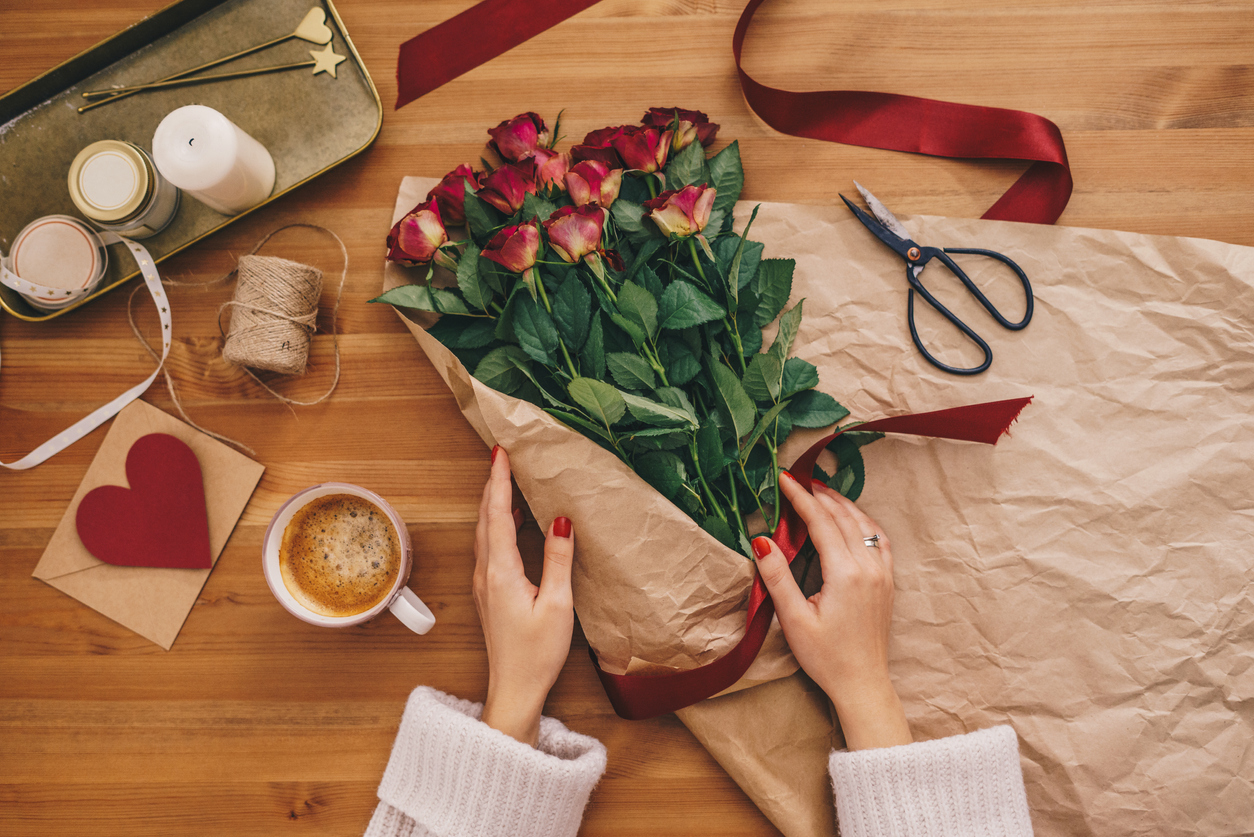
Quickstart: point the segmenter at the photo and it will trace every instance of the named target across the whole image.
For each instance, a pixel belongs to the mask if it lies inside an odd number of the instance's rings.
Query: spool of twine
[[[238,261],[238,278],[234,295],[229,328],[223,349],[223,358],[237,365],[291,375],[304,375],[321,294],[323,273],[316,268],[279,257],[244,255]]]

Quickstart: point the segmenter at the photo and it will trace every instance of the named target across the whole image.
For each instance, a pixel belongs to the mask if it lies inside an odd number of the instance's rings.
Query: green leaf
[[[474,239],[481,245],[486,245],[487,241],[496,225],[496,210],[477,197],[468,181],[464,181],[465,197],[464,208],[469,230]]]
[[[736,549],[736,543],[730,527],[727,522],[715,516],[707,516],[703,522],[701,527],[721,543],[731,549]]]
[[[712,180],[712,185],[716,187],[717,193],[713,210],[730,212],[738,199],[743,186],[743,171],[737,139],[708,161],[708,166]]]
[[[546,220],[558,209],[555,205],[543,198],[531,193],[525,193],[522,211],[522,221],[526,222],[538,217],[542,220]]]
[[[648,261],[666,242],[660,237],[651,237],[650,239],[643,241],[629,266],[624,279],[633,281],[638,271],[645,267]],[[641,282],[646,288],[652,290],[647,283]]]
[[[568,392],[574,401],[596,420],[602,422],[608,429],[622,419],[626,411],[626,404],[621,393],[611,385],[598,380],[585,377],[576,377],[568,384]]]
[[[550,315],[537,301],[527,297],[521,297],[515,305],[513,325],[519,344],[528,355],[537,361],[551,367],[557,366],[557,357],[558,335]]]
[[[485,347],[495,340],[495,324],[491,319],[477,318],[468,321],[441,317],[431,328],[427,329],[428,333],[450,349],[473,349]]]
[[[686,474],[683,461],[673,453],[662,451],[645,454],[635,460],[635,469],[638,475],[668,499],[674,499],[683,489]]]
[[[693,185],[706,182],[704,149],[700,142],[692,142],[677,154],[672,157],[666,168],[666,173],[668,188],[674,190],[679,190],[688,185]]]
[[[689,411],[653,401],[633,394],[624,392],[620,394],[634,418],[642,423],[658,427],[675,427],[686,426],[695,428],[698,423],[695,415]]]
[[[746,393],[755,401],[763,403],[773,403],[780,393],[783,365],[773,354],[756,354],[752,357],[742,381]]]
[[[638,284],[651,294],[655,299],[659,299],[664,291],[662,283],[656,272],[650,267],[646,265],[638,272]]]
[[[760,205],[754,207],[750,218],[742,234],[738,245],[728,270],[728,284],[731,300],[736,301],[740,287],[748,283],[756,269],[756,262],[751,264],[744,259],[748,234],[759,209]],[[762,251],[762,245],[756,242],[752,242],[757,245],[758,259]]]
[[[610,316],[611,321],[626,333],[634,345],[639,348],[648,345],[648,337],[642,326],[618,313],[611,313]]]
[[[606,356],[607,368],[620,387],[633,390],[652,389],[656,382],[654,371],[647,361],[637,355],[629,353],[611,353]]]
[[[819,379],[817,368],[812,364],[795,356],[787,359],[783,366],[782,385],[781,392],[783,397],[788,397],[818,385]]]
[[[604,379],[606,372],[606,359],[604,345],[604,335],[601,314],[597,312],[592,315],[591,324],[586,342],[580,353],[580,360],[585,372],[598,379]]]
[[[513,394],[527,379],[520,369],[520,364],[527,362],[527,357],[519,347],[510,345],[497,348],[488,353],[474,370],[474,377],[489,387],[507,394]]]
[[[784,410],[777,416],[775,421],[764,430],[763,438],[778,447],[783,444],[793,429],[793,423],[790,417],[788,410]]]
[[[778,332],[769,352],[783,362],[790,353],[801,323],[804,299],[802,299],[788,311],[780,317]]]
[[[633,431],[621,440],[628,445],[645,451],[662,450],[673,450],[686,446],[690,435],[685,430],[659,427]]]
[[[479,268],[479,248],[470,242],[459,261],[456,274],[458,285],[468,304],[480,310],[486,311],[492,298],[492,291],[481,279]]]
[[[790,401],[789,416],[795,426],[810,428],[820,428],[832,425],[849,415],[849,411],[827,394],[810,388],[798,394]]]
[[[740,439],[752,430],[757,412],[735,372],[716,359],[711,359],[710,371],[715,383],[719,403],[731,419],[736,438]]]
[[[642,327],[650,339],[656,335],[658,326],[658,302],[647,290],[631,282],[625,282],[617,293],[617,301],[620,312],[630,320]]]
[[[674,386],[684,386],[694,379],[701,369],[699,360],[684,341],[666,338],[659,342],[659,351],[660,359],[666,371],[669,383]]]
[[[613,440],[606,428],[599,426],[576,414],[563,410],[551,408],[544,408],[546,412],[573,427],[585,431],[585,435],[612,443]]]
[[[768,259],[760,262],[756,284],[759,300],[754,320],[757,327],[761,328],[773,321],[783,309],[791,293],[793,275],[795,267],[795,259]]]
[[[741,445],[739,455],[742,462],[746,459],[749,452],[759,439],[776,420],[788,405],[790,401],[783,401],[771,408],[758,422],[747,440]]]
[[[856,500],[860,495],[865,483],[865,463],[856,440],[848,438],[848,433],[836,437],[826,448],[836,456],[838,464],[836,479],[840,481],[840,493],[852,500]],[[847,471],[852,474],[852,480],[842,474]]]
[[[467,315],[471,314],[462,299],[450,290],[416,285],[400,285],[369,301],[386,303],[428,312]]]
[[[724,317],[726,313],[725,309],[694,286],[684,281],[673,281],[665,290],[661,298],[658,313],[663,329],[678,330],[701,324]]]
[[[552,313],[553,319],[569,351],[578,352],[588,337],[592,315],[590,295],[578,278],[571,277],[564,281],[554,296],[552,304]]]
[[[660,232],[651,220],[646,220],[644,216],[644,209],[641,205],[625,199],[620,196],[610,207],[610,213],[619,232],[625,236],[634,243],[645,243],[650,239],[660,239]]]
[[[698,430],[696,436],[697,459],[703,475],[716,475],[722,471],[726,462],[717,426],[710,422],[705,422]]]
[[[763,339],[761,330],[755,327],[751,327],[741,332],[741,341],[743,354],[745,358],[750,358],[757,354],[761,351]]]

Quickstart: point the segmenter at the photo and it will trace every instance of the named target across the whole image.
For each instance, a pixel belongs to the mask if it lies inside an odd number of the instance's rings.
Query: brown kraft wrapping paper
[[[1036,399],[997,447],[891,435],[864,449],[868,482],[859,503],[892,537],[897,591],[890,665],[917,741],[1008,723],[1016,730],[1037,835],[1234,835],[1247,833],[1254,804],[1254,597],[1249,576],[1254,553],[1254,249],[1209,241],[1107,231],[923,216],[904,219],[912,235],[925,245],[994,248],[1017,261],[1034,283],[1037,313],[1025,332],[1003,331],[939,265],[924,271],[923,282],[992,345],[992,370],[969,379],[948,375],[928,365],[909,341],[904,265],[841,207],[764,203],[753,231],[769,256],[797,259],[792,301],[807,300],[795,353],[818,366],[822,389],[844,403],[858,420],[1031,395]],[[746,559],[720,546],[610,454],[533,407],[480,385],[439,343],[410,321],[409,327],[484,442],[508,448],[520,488],[542,526],[564,513],[580,531],[574,578],[576,606],[584,632],[607,670],[691,668],[714,659],[740,639],[753,568]],[[838,741],[827,706],[788,653],[776,627],[738,691],[686,709],[677,714],[775,824],[789,837],[835,833],[825,757]],[[958,261],[1012,321],[1023,311],[1017,280],[993,261],[967,256]],[[970,366],[979,356],[935,313],[921,305],[919,331],[933,352],[953,363]],[[422,199],[436,180],[406,177],[396,204],[396,219]],[[797,431],[780,454],[789,463],[823,431]],[[415,280],[418,272],[387,265],[384,288]],[[738,229],[751,206],[737,207]]]

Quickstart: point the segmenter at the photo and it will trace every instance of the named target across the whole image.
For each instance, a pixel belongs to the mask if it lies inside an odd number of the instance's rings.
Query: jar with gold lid
[[[84,216],[101,228],[134,239],[148,238],[161,232],[173,220],[179,205],[180,193],[178,188],[161,176],[144,150],[128,142],[116,140],[104,140],[93,143],[82,149],[71,164],[68,175],[68,186],[71,199]]]

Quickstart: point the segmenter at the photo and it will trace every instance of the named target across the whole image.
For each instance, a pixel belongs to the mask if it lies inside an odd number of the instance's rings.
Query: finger
[[[508,454],[499,446],[494,449],[494,457],[489,478],[487,506],[487,548],[489,564],[504,561],[518,564],[521,570],[521,560],[517,550],[517,531],[513,516],[513,495]]]
[[[833,496],[835,492],[824,490],[824,486],[815,482],[815,497],[818,503],[825,508],[835,523],[853,559],[859,563],[870,561],[878,563],[878,559],[870,555],[865,539],[876,533],[867,529],[849,510],[849,504],[842,504]]]
[[[892,566],[891,548],[888,536],[881,526],[852,501],[835,491],[824,486],[823,490],[825,495],[835,502],[846,508],[851,515],[858,521],[865,538],[877,534],[879,539],[871,554],[879,558],[891,572]]]
[[[786,471],[781,471],[778,482],[782,492],[806,524],[810,537],[821,556],[827,552],[832,558],[848,553],[848,547],[843,536],[833,520],[829,511],[804,489],[800,485],[793,476]]]
[[[542,574],[538,597],[565,604],[572,600],[571,583],[574,549],[574,539],[572,522],[568,518],[558,517],[552,523],[546,536]]]
[[[484,486],[479,507],[475,535],[475,545],[476,573],[481,570],[486,558],[488,539],[488,507],[492,484],[490,475]]]
[[[786,625],[800,616],[807,606],[806,598],[795,581],[787,561],[782,552],[772,539],[761,535],[753,540],[752,545],[760,575],[774,603],[782,625]]]

